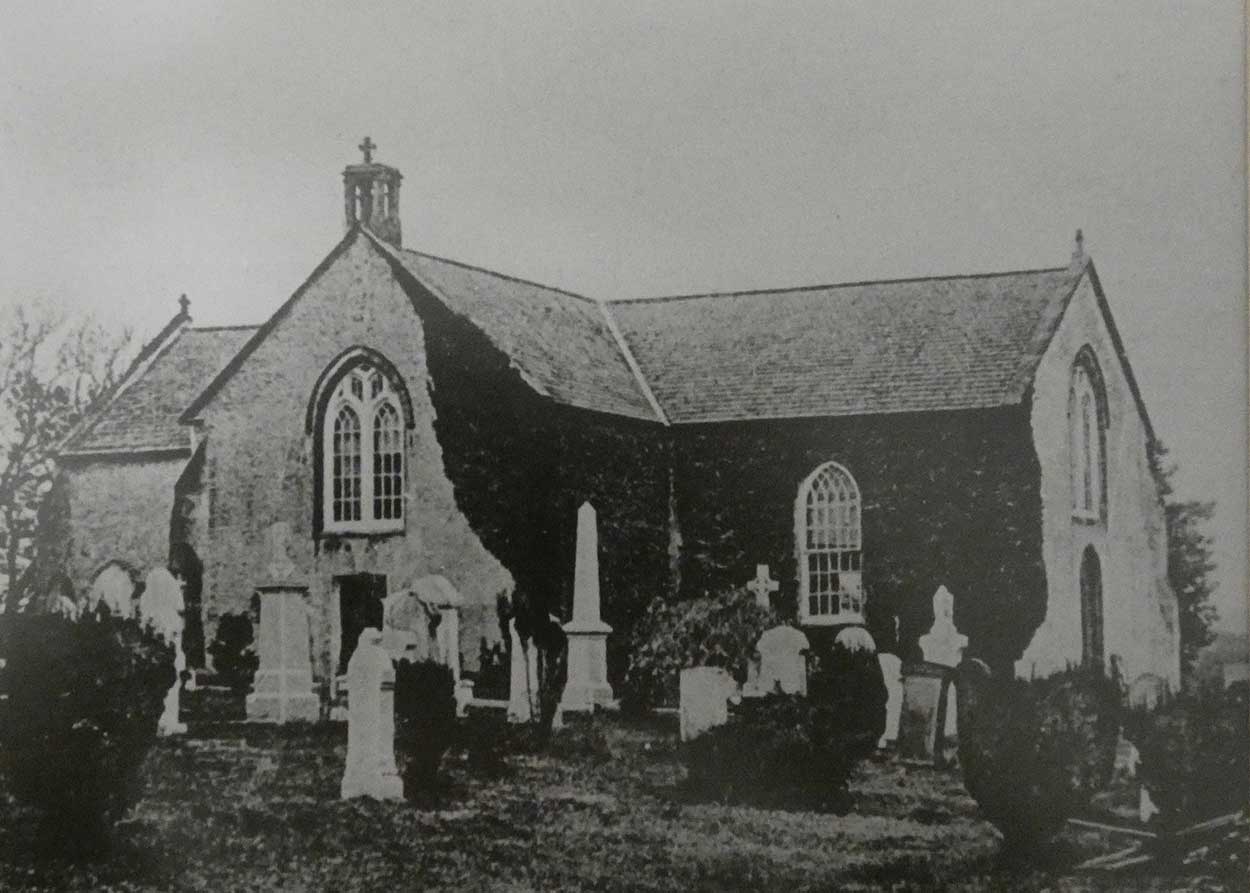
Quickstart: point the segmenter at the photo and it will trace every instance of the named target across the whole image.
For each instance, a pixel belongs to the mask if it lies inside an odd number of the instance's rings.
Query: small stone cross
[[[770,595],[779,589],[779,583],[771,578],[768,564],[757,565],[755,578],[747,584],[746,588],[754,593],[758,605],[766,608],[770,606]]]
[[[372,162],[372,153],[378,147],[372,141],[369,136],[366,136],[363,141],[358,147],[363,154],[364,158],[364,163],[368,164]]]

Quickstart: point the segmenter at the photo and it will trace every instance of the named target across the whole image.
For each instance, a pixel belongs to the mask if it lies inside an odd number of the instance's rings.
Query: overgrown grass
[[[111,861],[91,869],[36,862],[30,855],[30,822],[9,799],[0,805],[0,888],[75,890],[327,890],[933,890],[1099,889],[1089,879],[1042,874],[1011,874],[998,867],[996,836],[952,773],[869,762],[851,780],[856,811],[844,817],[686,802],[677,794],[683,774],[677,755],[676,730],[656,721],[598,722],[572,725],[558,733],[549,753],[512,755],[502,778],[473,774],[455,752],[446,761],[447,783],[438,808],[419,810],[406,804],[337,799],[347,741],[343,725],[289,728],[226,724],[194,726],[188,738],[161,741],[147,763],[148,793],[121,828],[121,843]],[[1135,889],[1153,889],[1150,879],[1139,879]],[[1101,889],[1127,889],[1123,878]]]

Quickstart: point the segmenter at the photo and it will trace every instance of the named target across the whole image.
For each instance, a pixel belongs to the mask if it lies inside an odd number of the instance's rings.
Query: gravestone
[[[316,721],[319,717],[320,703],[314,689],[312,674],[311,625],[306,599],[307,587],[292,583],[259,586],[260,616],[257,650],[259,663],[254,679],[252,693],[246,698],[246,712],[249,720],[263,722]]]
[[[934,762],[939,753],[939,728],[945,728],[949,721],[943,714],[954,711],[953,697],[954,688],[949,682],[954,670],[944,665],[926,662],[904,665],[902,702],[899,727],[899,754],[904,758]]]
[[[415,591],[406,589],[389,593],[382,603],[383,628],[382,633],[382,646],[391,656],[393,660],[406,659],[414,661],[435,659],[435,651],[430,630],[438,615],[421,600]]]
[[[430,616],[439,619],[434,629],[431,658],[437,660],[450,668],[458,686],[461,680],[460,651],[460,612],[464,599],[447,578],[440,575],[428,575],[415,581],[413,589]]]
[[[174,647],[176,677],[165,698],[164,709],[158,725],[159,735],[183,734],[188,729],[180,720],[180,694],[182,681],[181,677],[187,663],[181,645],[184,606],[181,583],[165,567],[156,567],[145,577],[145,589],[140,598],[138,608],[141,619]]]
[[[835,638],[835,644],[850,652],[858,652],[862,651],[872,654],[877,654],[876,644],[870,633],[863,626],[849,626],[842,629]]]
[[[289,556],[288,543],[291,537],[291,525],[285,521],[276,521],[265,530],[265,549],[268,557],[265,571],[268,582],[275,583],[289,581],[294,575],[297,569]]]
[[[1169,687],[1167,681],[1158,675],[1151,673],[1144,673],[1136,678],[1130,685],[1128,691],[1129,706],[1151,710],[1158,708],[1165,700],[1169,693]]]
[[[967,636],[958,631],[954,623],[954,597],[945,586],[940,586],[933,598],[934,621],[930,631],[920,637],[919,643],[925,662],[953,668],[959,665],[968,642]],[[948,692],[949,701],[945,716],[943,731],[944,737],[951,738],[957,734],[957,719],[956,697],[953,687]]]
[[[584,502],[578,510],[574,586],[573,619],[562,627],[568,640],[567,677],[560,704],[562,710],[589,712],[598,707],[610,707],[614,702],[614,693],[607,679],[606,658],[606,639],[612,628],[601,620],[597,525],[596,513],[589,502]]]
[[[87,610],[95,610],[99,604],[105,605],[114,617],[132,617],[134,610],[134,581],[129,573],[120,566],[114,563],[107,566],[97,575],[88,593],[86,604]]]
[[[899,735],[900,717],[902,708],[903,688],[900,657],[892,654],[879,654],[878,659],[887,693],[886,718],[885,730],[878,743],[878,748],[883,748],[897,741]]]
[[[537,649],[531,642],[528,648],[523,647],[513,619],[509,625],[511,641],[510,692],[507,714],[508,721],[512,723],[526,723],[532,720],[538,708],[539,690],[537,667]]]
[[[727,670],[717,667],[698,667],[681,670],[679,681],[680,723],[680,741],[689,741],[710,729],[728,723],[728,704],[737,687]]]
[[[341,799],[363,796],[385,800],[398,800],[403,798],[403,785],[397,769],[394,751],[394,695],[395,673],[390,656],[382,646],[382,632],[375,628],[367,628],[362,632],[348,665],[348,747],[345,769],[341,784]]]
[[[756,603],[760,607],[768,609],[771,605],[771,595],[779,589],[780,584],[771,578],[770,570],[767,564],[756,565],[756,577],[745,586],[754,594]]]
[[[749,668],[747,682],[743,689],[743,696],[758,697],[776,693],[807,695],[807,653],[810,646],[807,637],[799,630],[791,626],[781,625],[765,631],[757,642],[756,651],[757,658]]]

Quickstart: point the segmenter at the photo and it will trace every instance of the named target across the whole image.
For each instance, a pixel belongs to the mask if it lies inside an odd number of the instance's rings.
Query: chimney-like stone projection
[[[375,235],[397,248],[402,247],[399,199],[402,174],[395,168],[373,161],[373,152],[378,148],[367,135],[358,148],[363,152],[363,162],[347,166],[343,173],[346,229],[350,229],[358,223],[364,225]]]

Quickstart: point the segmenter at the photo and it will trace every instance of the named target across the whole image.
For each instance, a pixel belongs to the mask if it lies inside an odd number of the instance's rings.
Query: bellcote
[[[402,175],[397,169],[373,161],[373,153],[377,147],[367,135],[358,148],[363,152],[363,162],[346,166],[343,173],[346,229],[350,229],[357,224],[367,227],[373,234],[397,248],[403,247],[399,209],[399,198]]]

